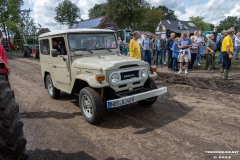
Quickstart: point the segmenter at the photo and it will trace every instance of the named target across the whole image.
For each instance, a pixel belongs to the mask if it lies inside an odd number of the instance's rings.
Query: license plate
[[[108,101],[107,108],[113,108],[125,105],[129,104],[134,102],[134,97],[127,97],[129,98],[124,98],[117,100]]]

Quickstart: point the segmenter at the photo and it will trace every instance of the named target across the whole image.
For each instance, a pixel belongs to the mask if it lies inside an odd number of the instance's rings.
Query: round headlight
[[[120,78],[120,76],[116,73],[115,73],[111,75],[109,79],[110,81],[110,83],[115,84],[117,84],[119,82]]]
[[[148,78],[148,69],[143,69],[141,72],[141,77],[145,79]]]

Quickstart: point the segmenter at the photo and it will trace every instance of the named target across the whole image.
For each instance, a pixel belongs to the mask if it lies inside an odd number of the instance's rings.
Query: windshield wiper
[[[104,50],[102,49],[107,50],[110,52],[112,52],[112,50],[108,48],[96,48],[96,50]]]
[[[90,49],[84,48],[79,48],[81,49],[76,49],[73,51],[87,51],[91,53],[93,53]]]

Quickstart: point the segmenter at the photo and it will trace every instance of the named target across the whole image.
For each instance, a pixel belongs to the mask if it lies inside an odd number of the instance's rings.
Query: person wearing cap
[[[141,60],[141,53],[140,46],[138,42],[138,40],[140,37],[140,33],[138,32],[134,32],[133,37],[133,38],[130,42],[129,49],[130,53],[130,57],[135,58]]]
[[[221,45],[222,47],[222,42],[226,35],[227,35],[226,30],[224,30],[221,32],[221,36],[219,36],[219,38],[217,40],[217,47],[220,52],[219,53],[218,64],[221,65],[222,65],[223,58],[222,54]]]
[[[228,77],[229,70],[231,66],[231,60],[233,57],[233,45],[232,38],[234,34],[235,30],[234,28],[231,28],[227,30],[227,35],[223,40],[222,45],[223,61],[221,73],[221,78],[223,79],[227,79]]]
[[[215,67],[215,57],[216,43],[214,41],[214,34],[210,34],[208,37],[208,40],[206,44],[206,51],[207,51],[205,55],[206,55],[206,71],[211,63],[211,68],[209,69],[214,69]]]

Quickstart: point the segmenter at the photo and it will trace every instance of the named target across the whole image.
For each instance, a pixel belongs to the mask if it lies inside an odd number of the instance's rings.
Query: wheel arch
[[[46,78],[49,73],[50,75],[50,73],[45,71],[44,74],[44,81],[45,89],[47,89],[46,82]]]

